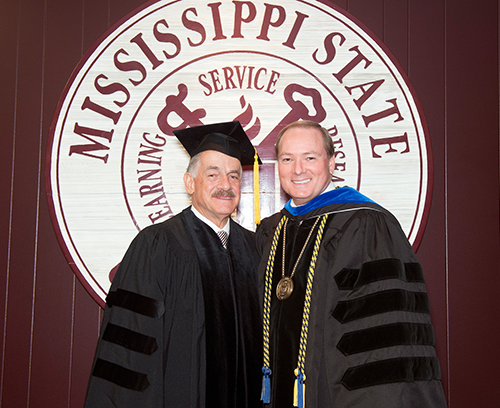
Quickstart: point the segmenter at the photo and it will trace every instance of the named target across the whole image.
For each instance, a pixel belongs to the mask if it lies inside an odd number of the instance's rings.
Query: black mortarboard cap
[[[190,155],[192,157],[201,152],[209,150],[214,150],[236,158],[240,161],[242,165],[254,165],[255,149],[241,125],[239,121],[233,121],[192,127],[174,131],[175,135]],[[259,165],[263,163],[258,158]]]

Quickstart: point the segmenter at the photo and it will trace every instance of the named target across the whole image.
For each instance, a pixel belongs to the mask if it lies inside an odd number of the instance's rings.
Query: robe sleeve
[[[319,317],[310,323],[316,328],[311,340],[317,347],[307,349],[308,379],[316,389],[312,393],[309,406],[337,407],[430,408],[446,407],[442,386],[439,362],[435,352],[435,339],[430,317],[430,308],[422,269],[410,244],[396,219],[388,212],[375,210],[361,210],[352,215],[334,217],[330,225],[329,241],[325,242],[314,284],[317,301],[313,311]],[[342,223],[343,217],[349,218]]]
[[[107,297],[102,326],[87,392],[85,407],[157,407],[163,404],[164,373],[165,357],[164,333],[169,331],[170,319],[165,317],[165,289],[168,285],[172,269],[176,268],[175,261],[168,253],[165,235],[160,228],[147,228],[138,234],[124,256]]]

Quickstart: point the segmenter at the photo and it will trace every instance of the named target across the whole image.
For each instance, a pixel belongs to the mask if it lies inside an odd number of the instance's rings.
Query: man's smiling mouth
[[[300,180],[292,180],[292,183],[297,184],[304,184],[312,180],[309,177],[308,179]]]

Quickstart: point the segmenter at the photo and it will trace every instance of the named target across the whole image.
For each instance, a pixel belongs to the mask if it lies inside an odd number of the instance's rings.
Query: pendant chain
[[[296,261],[291,274],[289,278],[292,279],[295,273],[299,262],[303,254],[311,236],[320,218],[321,217],[317,217],[317,218],[309,233],[300,253]],[[283,241],[282,264],[282,278],[286,277],[285,276],[285,262],[286,232],[286,228],[288,220],[288,217],[285,222],[285,224],[283,228]]]

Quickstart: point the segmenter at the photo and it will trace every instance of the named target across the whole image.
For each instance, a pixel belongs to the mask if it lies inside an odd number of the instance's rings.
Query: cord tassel
[[[261,399],[265,405],[270,403],[270,390],[271,386],[270,379],[271,370],[265,366],[262,369],[263,375],[262,390]]]
[[[260,196],[259,189],[260,191],[259,178],[259,167],[257,150],[255,150],[254,157],[253,173],[254,175],[254,221],[256,225],[260,224]]]
[[[294,407],[305,408],[305,376],[297,367],[294,371],[296,377],[294,385]]]

